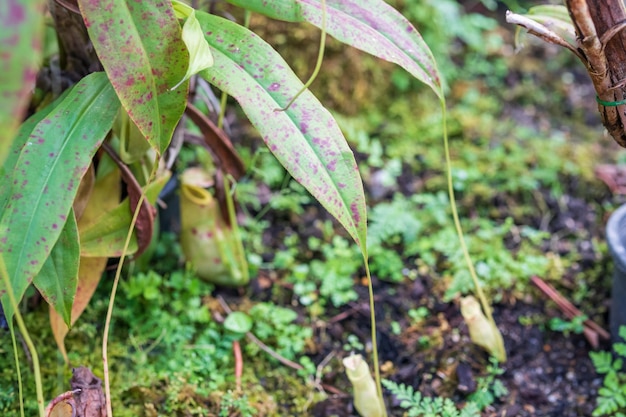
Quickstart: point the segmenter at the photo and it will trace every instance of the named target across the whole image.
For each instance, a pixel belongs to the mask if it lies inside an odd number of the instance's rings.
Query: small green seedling
[[[432,416],[443,417],[480,417],[480,411],[474,402],[467,402],[465,406],[462,410],[458,410],[453,401],[448,398],[437,397],[433,398],[423,396],[419,391],[415,391],[413,387],[388,380],[383,380],[382,383],[385,388],[400,401],[400,407],[407,410],[409,416],[420,417],[428,417]]]
[[[430,312],[427,307],[423,306],[422,306],[415,309],[410,309],[407,314],[412,320],[412,324],[416,324],[421,322],[425,319],[430,315]]]
[[[219,417],[228,417],[233,415],[237,415],[243,417],[253,417],[258,411],[249,404],[248,398],[245,394],[240,396],[232,391],[229,391],[221,398]]]
[[[626,373],[623,372],[623,358],[626,358],[626,343],[613,343],[613,349],[618,357],[614,359],[612,353],[607,351],[601,352],[590,352],[590,356],[592,360],[597,373],[605,375],[603,385],[598,391],[597,405],[591,416],[598,417],[603,416],[626,417]],[[620,326],[619,333],[620,338],[626,340],[626,326]]]
[[[475,392],[470,395],[468,399],[476,405],[479,410],[483,410],[487,407],[494,403],[495,399],[500,399],[508,395],[508,391],[502,382],[498,377],[506,371],[499,367],[499,363],[494,357],[490,357],[490,364],[486,367],[487,375],[482,377],[477,378],[477,388]]]
[[[554,331],[558,331],[562,332],[565,336],[569,336],[570,332],[577,334],[582,334],[584,329],[584,322],[589,318],[585,315],[581,315],[575,317],[570,321],[555,317],[550,320],[548,324],[550,329]]]
[[[252,320],[246,313],[240,312],[234,312],[229,314],[224,321],[224,325],[225,329],[229,331],[238,340],[242,338],[251,330],[253,325]]]

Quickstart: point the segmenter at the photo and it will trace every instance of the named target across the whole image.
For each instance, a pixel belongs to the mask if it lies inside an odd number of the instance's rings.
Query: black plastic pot
[[[180,202],[178,193],[179,189],[179,181],[175,172],[159,194],[159,199],[164,203],[164,207],[159,205],[159,224],[161,232],[172,232],[177,234],[180,233]]]
[[[610,331],[613,342],[619,341],[619,327],[626,324],[626,205],[623,205],[612,214],[607,224],[606,231],[607,240],[612,257],[614,261],[614,270],[612,286],[612,292],[610,316]]]

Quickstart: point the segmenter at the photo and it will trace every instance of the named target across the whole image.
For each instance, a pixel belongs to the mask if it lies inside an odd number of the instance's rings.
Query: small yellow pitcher
[[[181,176],[180,208],[181,212],[181,225],[180,240],[183,253],[186,259],[200,278],[219,285],[236,286],[246,285],[249,281],[248,267],[234,213],[234,207],[230,214],[232,227],[227,226],[223,220],[217,202],[207,188],[211,185],[212,180],[208,174],[200,168],[188,168]]]

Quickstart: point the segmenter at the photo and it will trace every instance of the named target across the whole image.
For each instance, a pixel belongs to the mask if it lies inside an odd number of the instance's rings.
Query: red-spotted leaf
[[[0,167],[8,152],[13,138],[21,121],[23,120],[34,85],[38,67],[41,59],[42,39],[44,24],[44,0],[3,0],[0,9],[0,65]]]
[[[4,210],[4,208],[8,203],[12,187],[8,181],[21,155],[20,150],[25,147],[30,134],[40,122],[46,118],[66,97],[70,90],[66,90],[62,95],[44,108],[40,110],[27,119],[20,127],[17,137],[12,141],[8,141],[11,148],[6,156],[2,165],[0,165],[0,192],[0,209]]]
[[[205,69],[213,65],[213,59],[208,45],[205,39],[199,23],[195,15],[195,9],[180,1],[176,0],[172,0],[172,4],[177,18],[181,19],[185,19],[182,30],[182,38],[186,45],[189,53],[189,66],[185,75],[184,79],[178,83],[181,84],[192,76]]]
[[[334,119],[315,97],[307,90],[285,111],[280,111],[304,86],[276,51],[254,33],[241,26],[222,18],[197,11],[196,15],[211,46],[215,64],[201,73],[208,81],[237,99],[245,113],[258,130],[269,148],[295,179],[303,185],[346,229],[361,248],[365,251],[366,221],[366,209],[362,183],[354,157]]]
[[[36,113],[19,131],[5,162],[6,171],[0,179],[0,252],[4,258],[14,294],[19,301],[25,290],[42,268],[61,233],[67,220],[82,177],[89,167],[93,156],[111,127],[120,104],[112,87],[104,73],[94,73],[84,78],[52,105],[44,110],[45,118]],[[13,313],[5,293],[4,285],[0,285],[1,300],[7,317],[11,318]]]
[[[412,75],[430,87],[442,99],[443,95],[440,75],[434,58],[429,48],[415,27],[396,10],[382,0],[326,0],[326,32],[338,40],[373,55],[401,66]],[[322,28],[322,2],[318,0],[227,0],[228,2],[253,11],[264,14],[272,18],[295,22],[306,21],[318,27]]]
[[[273,19],[291,22],[300,22],[304,21],[299,0],[271,0],[267,1],[261,0],[226,0],[227,2],[250,11],[264,15]],[[326,4],[328,8],[329,3],[327,0]]]
[[[62,232],[42,268],[32,282],[50,306],[58,312],[66,324],[70,324],[72,307],[77,288],[79,264],[79,246],[77,225],[73,210],[71,210]]]
[[[180,26],[169,1],[84,0],[77,0],[89,34],[97,54],[123,106],[144,136],[157,152],[162,153],[170,142],[174,128],[180,119],[186,105],[188,82],[175,89],[171,89],[184,78],[189,62],[189,55],[182,39]]]

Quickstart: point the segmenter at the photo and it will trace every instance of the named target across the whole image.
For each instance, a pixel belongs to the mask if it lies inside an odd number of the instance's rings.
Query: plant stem
[[[14,358],[16,367],[18,383],[18,393],[20,408],[20,413],[21,417],[24,417],[23,391],[23,386],[21,376],[21,371],[19,365],[19,359],[17,349],[15,334],[14,328],[11,324],[9,327],[13,348],[14,354]]]
[[[258,347],[269,355],[283,364],[297,370],[302,370],[305,368],[303,366],[288,359],[287,359],[276,352],[266,345],[251,332],[250,331],[246,333],[246,337],[251,341],[257,345]],[[228,314],[232,313],[232,309],[228,305],[222,296],[217,296],[218,301],[222,307]]]
[[[232,241],[234,248],[234,260],[235,264],[239,266],[240,271],[240,275],[239,275],[241,282],[249,282],[249,277],[248,264],[246,258],[241,235],[237,220],[236,212],[234,204],[234,193],[230,186],[230,180],[235,180],[231,176],[225,175],[223,177],[223,182],[225,193],[225,197],[230,225],[230,227],[233,233],[233,237]]]
[[[233,352],[235,360],[235,373],[236,389],[237,393],[241,394],[241,382],[243,370],[243,359],[240,344],[238,340],[234,340],[232,343]]]
[[[225,115],[227,100],[228,96],[226,92],[222,91],[220,101],[220,106],[217,124],[218,129],[222,129]]]
[[[369,268],[368,255],[364,252],[363,254],[368,285],[370,312],[371,329],[372,351],[374,366],[375,378],[377,393],[379,398],[380,406],[383,412],[383,417],[387,417],[387,412],[383,398],[381,381],[379,360],[377,340],[377,326],[375,312],[375,306],[373,286]]]
[[[122,253],[119,260],[111,292],[103,333],[102,353],[104,373],[105,401],[107,413],[107,417],[113,417],[111,398],[110,383],[108,363],[108,353],[107,349],[109,332],[116,292],[119,282],[123,265],[139,213],[146,197],[146,187],[144,187],[134,212],[126,238]],[[148,184],[154,180],[158,164],[158,160],[159,156],[157,155]]]
[[[444,148],[447,176],[447,185],[451,209],[454,223],[465,261],[474,285],[476,294],[480,302],[484,312],[487,318],[497,331],[497,327],[493,318],[491,309],[478,280],[477,275],[466,244],[463,233],[458,214],[455,198],[452,175],[452,169],[447,130],[447,113],[445,100],[441,99],[442,118],[443,130]],[[500,346],[504,353],[504,346]]]
[[[252,13],[251,11],[246,9],[244,13],[244,27],[249,28],[250,24],[250,21]]]
[[[18,304],[13,291],[3,257],[0,254],[0,273],[15,316],[18,326],[31,355],[33,364],[33,369],[35,380],[37,401],[39,416],[44,417],[45,413],[41,374],[38,356],[36,349],[30,337],[20,312]],[[9,323],[12,336],[18,374],[18,378],[20,397],[20,407],[22,415],[24,415],[23,404],[21,376],[19,368],[19,361],[17,355],[17,347],[15,341],[13,324]]]
[[[319,46],[318,56],[314,70],[312,74],[308,80],[304,85],[298,92],[288,103],[285,107],[275,110],[278,111],[286,111],[305,90],[307,90],[317,77],[321,68],[322,63],[325,50],[326,36],[326,25],[327,15],[326,4],[326,0],[321,0],[322,15],[320,47]]]

